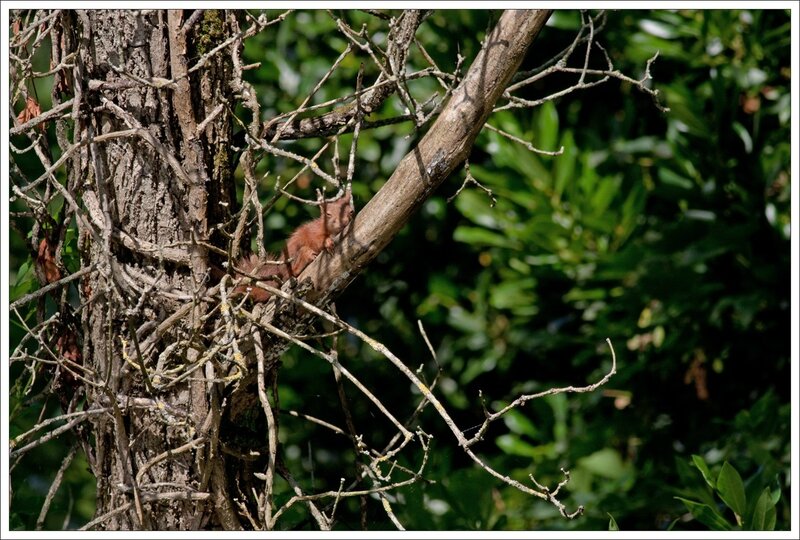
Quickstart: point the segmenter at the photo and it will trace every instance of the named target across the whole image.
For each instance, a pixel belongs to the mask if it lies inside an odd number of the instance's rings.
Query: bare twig
[[[484,186],[471,175],[469,163],[467,159],[464,164],[465,172],[465,177],[464,181],[457,191],[451,196],[447,200],[448,203],[452,202],[463,190],[468,184],[473,184],[484,191],[491,200],[490,207],[494,207],[497,203],[497,200],[492,191],[492,190]]]
[[[77,453],[78,448],[77,444],[73,444],[58,470],[53,481],[52,481],[36,522],[36,530],[41,530],[53,499],[61,484],[64,474],[66,470],[72,462]]]

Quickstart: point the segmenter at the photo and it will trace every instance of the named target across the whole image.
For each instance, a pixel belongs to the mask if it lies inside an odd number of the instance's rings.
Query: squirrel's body
[[[296,277],[311,263],[322,250],[332,251],[334,244],[333,238],[341,232],[351,221],[353,214],[350,194],[348,191],[345,196],[334,202],[321,204],[321,213],[319,217],[300,226],[290,235],[283,253],[283,261],[290,261],[284,269],[288,276]]]
[[[324,202],[320,205],[321,212],[319,217],[300,226],[291,234],[279,259],[275,255],[268,254],[268,260],[273,261],[281,260],[284,264],[272,264],[262,261],[254,253],[243,258],[235,265],[239,270],[237,276],[244,277],[248,274],[277,287],[286,279],[298,276],[318,255],[324,249],[330,252],[334,246],[334,237],[343,231],[350,223],[354,214],[351,195],[348,189],[344,196],[333,202],[328,203]],[[265,302],[272,296],[269,292],[256,286],[249,287],[245,282],[234,288],[233,295],[243,294],[250,288],[250,296],[254,302]]]
[[[275,287],[280,287],[284,277],[283,264],[272,264],[261,261],[255,253],[253,253],[241,259],[235,266],[237,270],[236,275],[247,280],[249,276],[256,276],[259,281],[263,281]],[[231,294],[234,296],[246,294],[248,288],[251,288],[250,297],[254,302],[265,302],[270,298],[271,294],[264,289],[256,286],[250,287],[245,283],[241,283],[234,288]],[[276,261],[277,257],[271,254],[267,255],[269,261]]]

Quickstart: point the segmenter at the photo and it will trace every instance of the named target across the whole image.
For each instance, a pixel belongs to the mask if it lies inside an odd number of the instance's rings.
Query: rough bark
[[[274,382],[276,361],[288,342],[272,337],[263,342],[256,326],[242,325],[243,357],[251,356],[252,348],[263,349],[266,359],[233,385],[219,382],[238,368],[204,356],[213,343],[206,283],[209,271],[209,246],[226,246],[213,226],[231,221],[231,119],[224,104],[235,102],[229,82],[230,55],[214,54],[201,70],[190,72],[191,62],[239,30],[233,14],[209,9],[190,26],[181,11],[85,11],[64,17],[76,52],[74,113],[76,142],[128,129],[133,136],[87,144],[70,166],[92,223],[79,220],[80,246],[84,266],[98,268],[83,283],[83,354],[86,365],[104,385],[86,384],[87,404],[111,409],[93,423],[94,451],[90,459],[97,482],[97,514],[94,529],[242,529],[238,508],[262,509],[264,483],[258,484],[254,472],[280,468],[280,462],[265,456],[274,451],[275,439],[264,438],[265,422],[259,395]],[[357,216],[351,231],[331,255],[323,254],[302,273],[300,282],[310,277],[313,288],[306,297],[316,301],[335,296],[383,249],[418,207],[467,156],[480,129],[548,16],[548,11],[513,11],[504,13],[459,87],[419,145],[407,155],[383,188]],[[165,388],[154,374],[177,362],[198,367],[196,375]],[[273,316],[274,302],[264,314],[276,327],[301,328],[310,318],[300,310],[285,309]],[[247,455],[252,448],[262,452],[256,460]],[[178,344],[179,355],[169,352],[168,344]],[[61,57],[73,51],[66,44]],[[162,88],[158,81],[174,81]]]
[[[64,16],[76,36],[76,142],[125,129],[140,129],[143,135],[89,144],[72,168],[83,181],[81,197],[89,210],[93,227],[79,221],[83,264],[100,268],[84,282],[84,301],[92,302],[84,312],[84,362],[107,387],[87,386],[87,405],[113,406],[114,414],[100,417],[94,425],[95,451],[93,471],[97,479],[97,517],[125,507],[96,526],[107,529],[186,529],[197,526],[195,516],[204,514],[203,525],[210,520],[205,503],[193,501],[191,488],[203,493],[204,464],[203,445],[198,442],[198,453],[187,452],[148,466],[149,461],[188,440],[203,440],[201,429],[209,408],[207,388],[202,381],[179,384],[160,392],[157,398],[170,406],[159,408],[135,407],[117,396],[141,396],[150,400],[153,381],[149,379],[158,357],[140,349],[139,342],[147,330],[164,321],[176,306],[202,293],[209,259],[203,243],[209,242],[208,222],[217,223],[229,218],[230,157],[226,153],[231,134],[230,114],[224,109],[198,132],[197,127],[218,105],[232,96],[228,86],[230,67],[225,55],[216,55],[200,70],[187,77],[188,59],[235,31],[236,20],[224,12],[206,11],[202,20],[186,32],[182,31],[183,13],[162,11],[92,10]],[[196,360],[205,344],[195,339],[207,306],[195,301],[188,324],[175,326],[167,337],[187,340],[186,362]],[[185,254],[189,267],[165,260],[159,253],[135,248],[144,245],[170,246]],[[146,497],[138,486],[142,483],[187,486],[172,498],[153,496],[176,489],[152,490]],[[174,92],[134,82],[177,78]],[[147,289],[148,280],[162,290],[182,291],[171,298]],[[113,240],[123,235],[135,240],[131,246]],[[170,411],[189,411],[189,418],[173,417]],[[139,353],[147,360],[142,370]],[[172,164],[164,154],[177,158]]]

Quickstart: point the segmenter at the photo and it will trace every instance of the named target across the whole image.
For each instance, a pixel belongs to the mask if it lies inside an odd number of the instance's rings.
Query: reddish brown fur
[[[261,261],[256,254],[251,254],[241,260],[236,266],[237,270],[236,275],[244,279],[243,283],[236,286],[231,293],[233,296],[246,294],[248,288],[251,288],[250,297],[254,302],[266,302],[272,294],[262,288],[255,286],[250,287],[246,282],[250,279],[246,276],[256,276],[260,281],[264,281],[273,286],[280,287],[285,273],[283,265],[273,264],[269,264]],[[272,261],[276,261],[277,257],[268,253],[268,260]]]
[[[292,261],[287,269],[290,276],[298,276],[316,257],[324,249],[331,252],[334,245],[333,238],[343,230],[351,221],[353,214],[351,198],[349,192],[345,196],[332,203],[322,203],[320,217],[302,225],[292,233],[283,252],[283,259]]]
[[[281,255],[281,259],[285,264],[268,264],[263,262],[254,254],[244,258],[236,265],[245,274],[236,273],[240,276],[248,274],[257,276],[261,280],[278,287],[286,278],[298,276],[319,254],[324,249],[331,252],[335,244],[334,237],[343,231],[351,221],[354,213],[350,191],[336,201],[322,204],[320,217],[301,225],[291,234]],[[270,293],[260,287],[252,286],[250,296],[254,302],[265,302],[271,297]],[[244,294],[249,287],[246,283],[234,287],[233,294]],[[274,255],[268,255],[269,260],[278,260]]]

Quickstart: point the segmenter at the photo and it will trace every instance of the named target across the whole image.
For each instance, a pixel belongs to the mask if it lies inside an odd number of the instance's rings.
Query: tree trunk
[[[144,10],[92,10],[65,15],[64,33],[80,37],[63,40],[62,58],[74,48],[82,78],[76,81],[76,141],[89,141],[103,135],[132,129],[132,135],[86,145],[72,166],[81,180],[82,198],[94,224],[78,221],[83,264],[99,269],[84,281],[82,301],[90,303],[83,313],[83,361],[107,386],[86,385],[87,404],[110,408],[94,425],[95,451],[92,461],[97,483],[97,518],[106,517],[96,527],[108,529],[190,529],[208,526],[236,527],[236,517],[222,501],[227,501],[223,476],[209,470],[208,434],[211,391],[199,377],[191,377],[166,389],[158,376],[175,362],[196,363],[208,346],[201,329],[208,305],[193,299],[202,297],[209,269],[207,246],[216,240],[209,232],[209,223],[225,223],[231,216],[231,157],[227,150],[231,137],[231,113],[221,104],[232,102],[230,55],[212,55],[202,68],[188,75],[190,64],[239,29],[234,15],[225,11],[208,10],[187,30],[182,11]],[[153,341],[141,341],[161,325],[161,343],[183,343],[184,358],[172,357]],[[169,327],[164,321],[182,305],[191,306],[189,316]],[[224,497],[209,505],[208,486]],[[176,80],[167,92],[157,87],[160,80]],[[175,452],[189,440],[192,447]]]
[[[298,496],[303,494],[277,456],[277,421],[265,391],[276,384],[278,356],[290,343],[279,329],[261,334],[270,324],[296,334],[312,316],[287,302],[256,305],[251,321],[232,320],[226,299],[209,304],[210,270],[223,260],[231,238],[242,238],[236,215],[231,153],[231,108],[240,100],[254,113],[249,135],[259,133],[258,105],[241,78],[239,25],[233,12],[213,10],[197,11],[186,17],[182,11],[94,11],[62,12],[62,23],[54,35],[54,63],[75,52],[73,120],[76,151],[70,156],[68,192],[81,198],[67,202],[76,210],[82,268],[93,269],[81,284],[86,407],[105,411],[94,417],[88,458],[97,480],[97,516],[86,528],[171,530],[273,528],[272,486],[276,474],[281,474]],[[477,133],[550,12],[507,12],[488,37],[484,48],[437,121],[355,223],[351,236],[330,254],[321,255],[301,276],[296,296],[303,297],[311,282],[316,288],[310,299],[335,297],[389,241],[411,214],[467,155]],[[331,525],[312,499],[304,501],[320,529]],[[409,41],[421,18],[418,13],[403,23]],[[58,131],[61,148],[68,148],[63,124]],[[242,161],[245,171],[251,168],[247,151]]]

